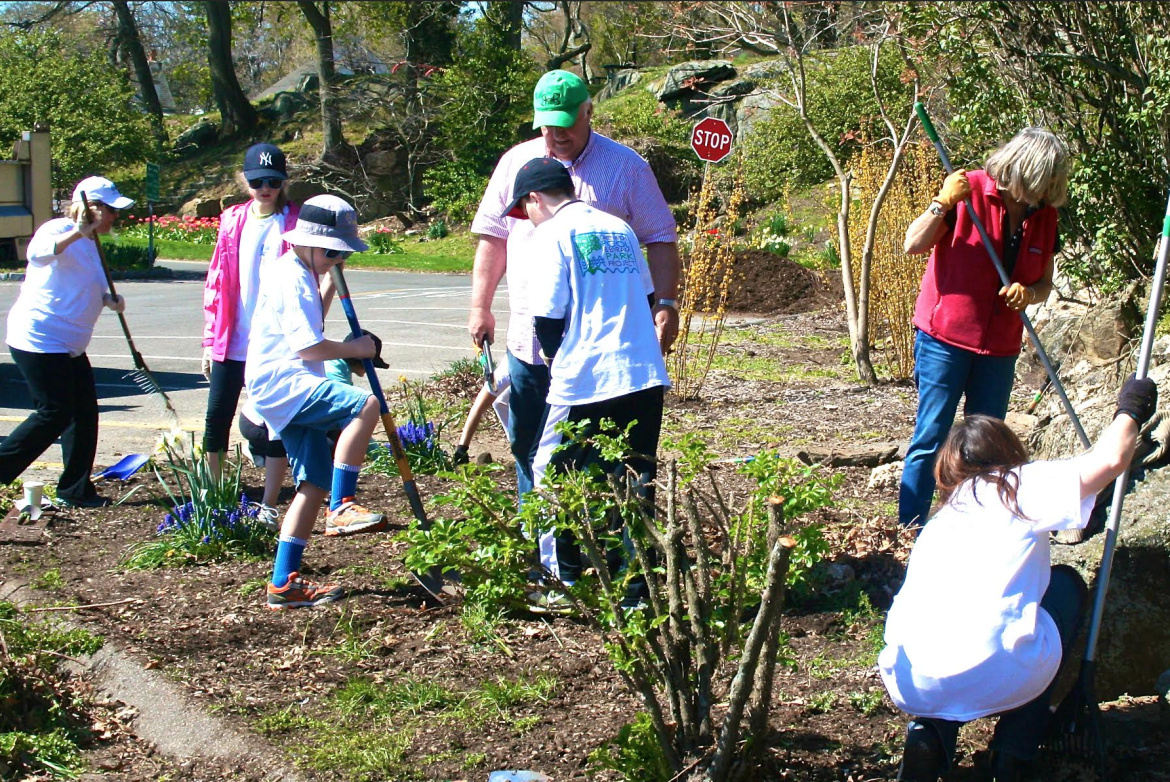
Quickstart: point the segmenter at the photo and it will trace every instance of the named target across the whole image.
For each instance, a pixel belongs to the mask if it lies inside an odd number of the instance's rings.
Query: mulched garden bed
[[[364,473],[359,490],[361,501],[392,516],[391,533],[339,539],[314,535],[305,559],[309,576],[339,579],[352,593],[344,602],[313,610],[273,612],[263,608],[263,582],[270,573],[270,561],[240,561],[129,573],[118,565],[126,547],[151,537],[162,514],[155,478],[140,474],[116,492],[142,487],[121,507],[68,514],[38,547],[0,547],[0,579],[27,579],[57,568],[63,584],[44,592],[45,601],[109,602],[133,596],[146,602],[80,612],[76,620],[184,686],[192,702],[215,711],[244,730],[263,732],[312,778],[344,780],[385,779],[486,780],[489,770],[527,767],[559,780],[618,780],[615,771],[590,772],[589,756],[633,720],[640,707],[613,671],[593,630],[572,620],[519,615],[502,620],[492,632],[454,607],[429,610],[401,565],[402,544],[393,537],[410,519],[398,480]],[[894,522],[897,486],[868,489],[869,468],[844,468],[836,505],[811,515],[824,525],[833,553],[816,593],[789,607],[784,622],[797,665],[779,672],[764,767],[753,777],[762,780],[893,780],[905,721],[889,702],[872,666],[881,638],[882,612],[900,585],[909,542]],[[835,309],[784,316],[771,325],[729,329],[727,349],[801,371],[779,379],[748,379],[727,368],[711,371],[701,404],[669,398],[664,434],[698,431],[722,457],[741,456],[767,449],[908,439],[913,419],[913,390],[903,383],[860,388],[840,361],[844,324]],[[376,767],[323,765],[311,725],[338,717],[338,695],[363,682],[404,691],[426,684],[437,692],[471,694],[501,682],[549,685],[498,709],[473,710],[422,698],[391,722],[356,723],[349,733],[361,742],[396,737],[398,742],[370,748]],[[1168,743],[1151,740],[1113,749],[1114,779],[1170,780]],[[147,754],[127,755],[106,779],[216,778],[194,766],[166,770]],[[963,730],[955,780],[979,780],[991,724],[982,720]],[[489,451],[497,461],[510,462],[498,425],[485,427],[471,454]],[[1044,780],[1090,779],[1080,766],[1070,765],[1044,773]],[[730,463],[720,470],[724,486],[742,498],[744,480]],[[444,492],[443,480],[420,477],[424,499]],[[243,474],[251,495],[258,493],[262,474],[248,466]],[[1140,701],[1117,707],[1136,714],[1150,705]],[[227,769],[222,778],[247,778],[248,771]],[[515,487],[509,469],[499,473],[503,486]],[[469,390],[451,380],[452,396]]]

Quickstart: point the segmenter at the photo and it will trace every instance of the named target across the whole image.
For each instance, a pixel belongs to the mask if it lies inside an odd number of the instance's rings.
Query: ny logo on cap
[[[272,157],[271,153],[266,152],[262,152],[259,156],[259,161],[261,166],[272,166]]]

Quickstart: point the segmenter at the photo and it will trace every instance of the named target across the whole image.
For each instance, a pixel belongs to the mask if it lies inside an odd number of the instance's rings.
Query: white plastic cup
[[[39,518],[42,508],[42,501],[44,485],[42,482],[28,481],[23,483],[24,495],[24,507],[26,511],[33,520]]]

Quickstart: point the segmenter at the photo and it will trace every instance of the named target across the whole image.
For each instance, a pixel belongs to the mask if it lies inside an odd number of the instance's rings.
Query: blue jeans
[[[1033,701],[999,716],[990,747],[995,751],[1011,755],[1024,760],[1031,760],[1037,756],[1040,744],[1049,729],[1051,696],[1060,677],[1059,671],[1047,689]],[[1072,568],[1064,564],[1052,567],[1050,583],[1039,605],[1051,616],[1058,629],[1062,650],[1061,671],[1073,662],[1069,653],[1072,648],[1082,621],[1088,591],[1082,577]],[[955,721],[930,718],[918,718],[911,723],[928,725],[936,731],[942,742],[948,766],[953,758],[958,732],[964,723]]]
[[[944,343],[918,330],[914,347],[915,363],[914,378],[918,391],[918,409],[915,428],[904,463],[899,500],[899,521],[903,526],[924,525],[928,517],[935,489],[934,466],[936,456],[952,426],[960,397],[965,395],[964,415],[981,414],[1003,419],[1007,412],[1017,356],[1001,357],[982,355]]]
[[[518,486],[518,495],[521,499],[534,488],[532,467],[544,427],[547,406],[546,401],[550,383],[550,373],[546,364],[534,365],[520,360],[508,352],[511,387],[509,407],[508,435],[516,465]]]

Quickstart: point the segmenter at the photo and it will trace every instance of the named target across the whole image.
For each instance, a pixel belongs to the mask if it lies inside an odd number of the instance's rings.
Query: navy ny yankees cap
[[[281,179],[287,179],[286,161],[284,153],[275,145],[264,143],[254,145],[247,150],[244,160],[243,174],[246,179],[256,179],[264,177],[277,177]]]

